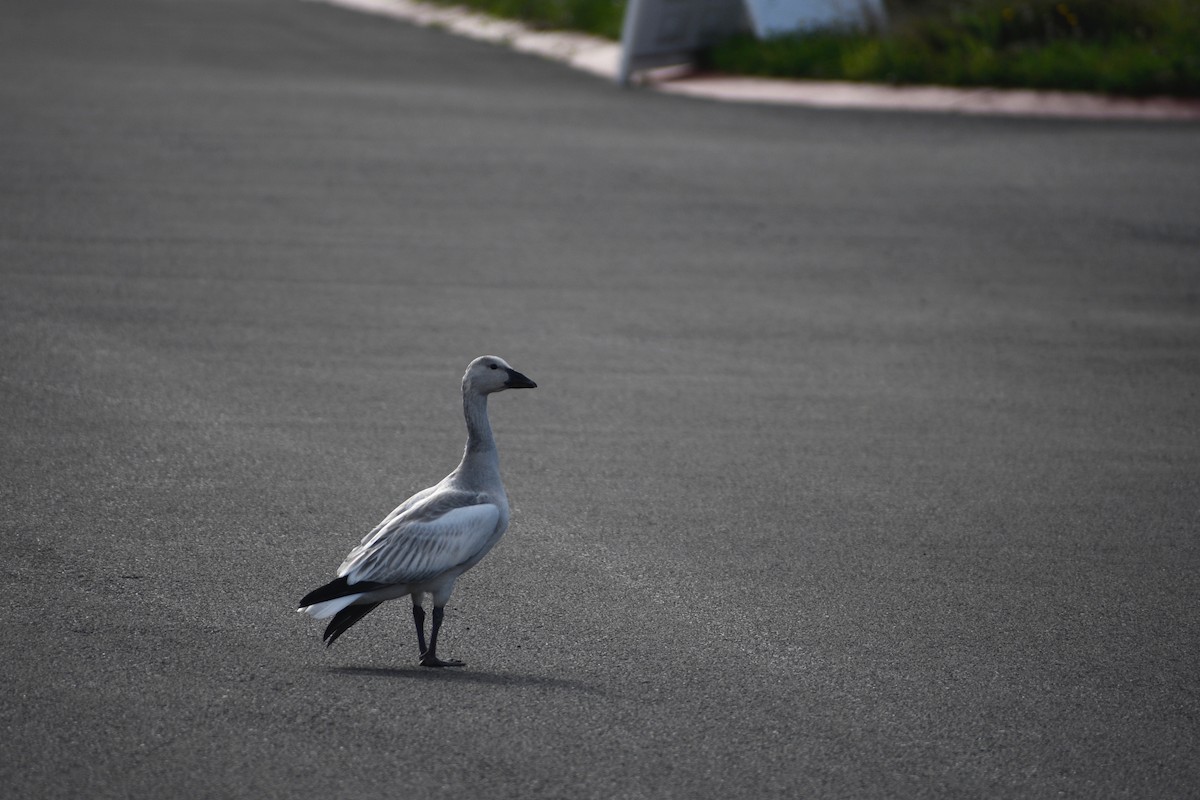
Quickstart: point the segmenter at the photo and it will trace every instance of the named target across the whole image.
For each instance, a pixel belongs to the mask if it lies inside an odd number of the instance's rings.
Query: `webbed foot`
[[[440,668],[445,667],[458,667],[465,666],[465,662],[454,660],[444,660],[440,659],[435,655],[431,653],[426,653],[421,656],[419,664],[424,667]]]

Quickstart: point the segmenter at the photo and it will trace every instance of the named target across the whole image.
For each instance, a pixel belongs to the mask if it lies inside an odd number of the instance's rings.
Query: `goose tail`
[[[333,616],[360,600],[364,595],[376,589],[382,588],[385,584],[363,581],[351,585],[344,575],[306,594],[299,602],[298,611],[306,613],[315,618],[322,619]]]

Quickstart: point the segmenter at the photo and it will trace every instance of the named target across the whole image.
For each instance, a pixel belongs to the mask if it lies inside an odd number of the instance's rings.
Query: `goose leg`
[[[426,649],[426,643],[424,630],[425,616],[424,610],[417,602],[413,602],[412,612],[418,640],[420,656],[424,656]]]
[[[454,660],[444,661],[436,657],[436,648],[439,631],[444,617],[444,606],[435,606],[433,612],[433,621],[428,650],[423,652],[420,661],[420,666],[431,667],[445,667],[464,666],[464,662]]]

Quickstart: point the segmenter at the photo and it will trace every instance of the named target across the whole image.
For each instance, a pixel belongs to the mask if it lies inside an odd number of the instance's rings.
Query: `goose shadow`
[[[326,668],[328,673],[337,675],[358,676],[376,678],[418,680],[445,683],[478,684],[516,688],[535,688],[572,691],[604,696],[604,691],[583,682],[569,679],[511,673],[501,673],[473,671],[454,669],[432,669],[421,667],[336,666]]]

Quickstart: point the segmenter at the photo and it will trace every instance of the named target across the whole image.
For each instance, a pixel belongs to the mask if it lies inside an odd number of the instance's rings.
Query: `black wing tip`
[[[336,599],[351,594],[355,594],[383,587],[386,584],[367,581],[349,584],[347,578],[343,576],[311,591],[298,602],[301,609],[314,604]]]
[[[380,602],[351,605],[337,613],[330,622],[323,633],[323,640],[327,648],[331,646],[338,637],[377,607]]]
[[[307,593],[299,602],[299,606],[302,608],[339,597],[345,595],[346,581],[345,577],[340,577]]]

